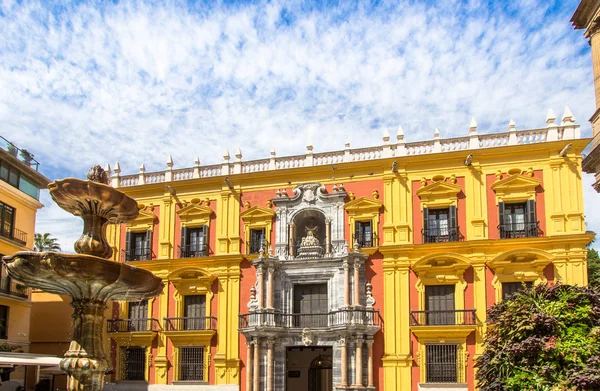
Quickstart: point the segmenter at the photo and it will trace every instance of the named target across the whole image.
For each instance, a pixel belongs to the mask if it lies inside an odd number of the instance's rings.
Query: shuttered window
[[[322,327],[327,326],[328,303],[327,294],[327,284],[308,284],[306,285],[294,285],[294,304],[293,308],[294,314],[299,314],[294,316],[294,327]]]
[[[432,325],[442,325],[455,324],[455,285],[433,285],[425,287],[426,307],[427,324]]]
[[[456,206],[450,206],[449,208],[441,209],[433,209],[423,208],[423,243],[430,243],[456,241],[458,240],[457,211]]]
[[[206,329],[206,295],[187,295],[184,299],[184,330],[201,330]]]
[[[373,241],[373,236],[372,221],[361,221],[355,223],[355,241],[358,241],[360,247],[364,247],[367,248],[371,247],[375,247]]]
[[[504,282],[506,283],[502,283],[502,299],[504,300],[509,298],[514,294],[520,290],[525,286],[526,288],[530,288],[534,285],[533,284],[532,282]]]
[[[152,257],[151,255],[152,231],[149,230],[144,232],[126,232],[126,261],[150,260]]]
[[[250,232],[250,238],[249,249],[248,253],[252,254],[259,253],[264,240],[265,240],[265,229],[263,228],[261,229],[251,229]]]
[[[181,248],[180,255],[183,258],[208,256],[208,226],[191,228],[185,227],[182,228]]]
[[[536,205],[534,200],[528,200],[527,202],[521,203],[506,203],[498,202],[499,216],[499,230],[501,238],[512,238],[537,237],[540,233],[536,213]]]
[[[147,320],[148,316],[148,300],[143,300],[138,302],[129,302],[128,305],[129,323],[130,331],[143,331],[147,330],[149,321]]]

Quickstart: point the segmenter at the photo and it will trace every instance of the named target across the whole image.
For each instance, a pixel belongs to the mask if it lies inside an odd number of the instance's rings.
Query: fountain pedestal
[[[106,240],[106,224],[111,223],[123,223],[135,219],[139,212],[136,201],[108,185],[106,173],[97,165],[88,174],[88,181],[70,178],[50,183],[48,187],[53,200],[63,209],[84,219],[84,232],[75,244],[75,251],[79,254],[69,254],[50,252],[19,252],[3,258],[9,276],[29,287],[52,293],[67,295],[72,298],[74,324],[72,341],[60,364],[60,368],[68,374],[67,391],[99,391],[103,389],[105,372],[110,368],[110,362],[104,350],[103,332],[104,314],[109,300],[128,301],[138,301],[159,295],[163,289],[162,281],[150,272],[106,259],[112,255],[112,250]]]

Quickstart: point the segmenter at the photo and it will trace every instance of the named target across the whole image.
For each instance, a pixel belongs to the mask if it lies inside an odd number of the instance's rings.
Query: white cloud
[[[408,141],[430,138],[437,126],[444,137],[467,134],[470,117],[475,116],[483,133],[504,131],[511,117],[521,129],[543,126],[547,109],[551,107],[559,114],[567,104],[580,119],[589,118],[594,108],[590,51],[581,33],[573,30],[568,20],[577,2],[572,0],[566,4],[528,1],[492,4],[449,2],[433,5],[403,3],[353,9],[345,4],[329,9],[308,8],[306,3],[275,2],[236,6],[219,5],[192,11],[174,1],[161,6],[136,3],[67,5],[52,10],[47,2],[3,2],[0,9],[0,118],[2,136],[33,151],[42,164],[42,171],[51,177],[85,173],[92,164],[120,161],[124,173],[134,173],[143,161],[149,170],[162,169],[166,158],[171,153],[177,167],[191,166],[196,155],[205,165],[220,161],[223,149],[241,147],[246,159],[266,157],[273,144],[279,155],[303,153],[309,123],[318,129],[312,136],[316,151],[342,148],[347,139],[355,147],[380,143],[381,127],[402,125]],[[56,235],[60,216],[51,206],[40,213],[40,226]],[[69,242],[76,235],[65,233],[60,243]],[[584,134],[589,136],[589,125],[582,120]]]

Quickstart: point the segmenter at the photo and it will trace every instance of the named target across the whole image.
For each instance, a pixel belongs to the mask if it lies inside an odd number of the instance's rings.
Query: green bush
[[[510,298],[488,309],[488,326],[483,353],[476,362],[478,384],[481,391],[528,390],[555,391],[600,390],[600,292],[593,288],[557,284],[552,286],[542,284],[530,289],[525,288]]]

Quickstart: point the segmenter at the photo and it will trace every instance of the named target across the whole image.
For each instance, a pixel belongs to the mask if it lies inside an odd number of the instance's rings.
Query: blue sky
[[[197,155],[203,164],[219,163],[224,150],[241,148],[245,159],[266,157],[273,146],[279,156],[302,153],[310,132],[316,151],[340,149],[347,140],[354,147],[380,144],[383,127],[403,126],[408,142],[431,138],[437,126],[443,137],[466,136],[471,116],[476,118],[482,133],[503,132],[512,118],[520,129],[543,127],[547,110],[551,107],[559,116],[568,104],[587,138],[591,133],[587,120],[595,110],[590,49],[581,32],[573,30],[569,20],[579,1],[463,1],[419,2],[373,1],[281,2],[185,1],[39,2],[0,0],[0,135],[33,152],[47,177],[83,176],[90,165],[119,162],[124,173],[135,173],[143,162],[148,170],[163,169],[170,153],[177,167],[191,167]],[[48,206],[39,213],[39,231],[54,233],[66,249],[78,235],[79,224],[50,203],[46,193],[41,200]],[[600,212],[587,208],[588,228],[600,231]],[[592,205],[591,176],[585,176],[586,206]]]

